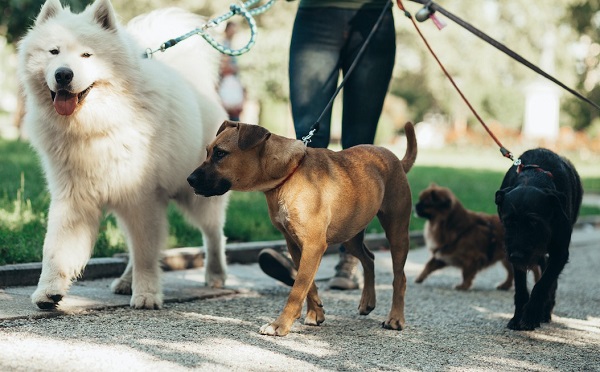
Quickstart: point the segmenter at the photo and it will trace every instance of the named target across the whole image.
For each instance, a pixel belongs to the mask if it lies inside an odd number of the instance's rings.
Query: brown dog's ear
[[[227,128],[232,127],[238,127],[239,123],[227,120],[225,120],[222,124],[218,130],[216,134],[217,136],[223,131]]]
[[[246,124],[240,124],[239,129],[238,146],[240,150],[244,151],[252,148],[267,140],[271,134],[268,130],[258,125]]]

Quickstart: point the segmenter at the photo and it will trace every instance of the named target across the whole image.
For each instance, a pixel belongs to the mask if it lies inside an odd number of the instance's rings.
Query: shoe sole
[[[263,254],[258,256],[258,262],[260,267],[264,273],[273,278],[289,286],[293,286],[295,282],[295,278],[291,277],[289,267],[282,263],[275,257],[269,254]]]

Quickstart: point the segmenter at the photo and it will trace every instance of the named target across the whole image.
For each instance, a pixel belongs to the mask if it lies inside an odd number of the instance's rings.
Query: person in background
[[[289,62],[289,78],[292,115],[297,139],[305,136],[327,105],[337,87],[340,72],[345,75],[389,0],[301,0],[296,15],[291,38]],[[358,63],[347,80],[342,92],[343,96],[341,144],[344,149],[361,144],[372,144],[393,70],[396,47],[393,15],[390,7]],[[286,284],[293,286],[296,270],[288,255],[273,249],[265,249],[259,253],[259,264],[265,273]],[[334,277],[328,283],[328,288],[344,290],[359,288],[361,277],[358,272],[358,259],[345,252],[341,245],[339,260]],[[320,122],[320,127],[307,146],[328,148],[330,140],[331,109]]]
[[[235,57],[223,53],[220,61],[219,82],[218,91],[223,105],[228,114],[230,120],[239,121],[241,112],[242,112],[245,99],[245,91],[243,86],[239,77],[239,68]],[[224,39],[222,43],[226,48],[232,48],[232,41],[237,31],[237,24],[232,22],[227,22],[224,34]]]

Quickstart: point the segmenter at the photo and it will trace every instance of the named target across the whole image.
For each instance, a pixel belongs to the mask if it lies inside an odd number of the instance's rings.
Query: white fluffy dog
[[[114,293],[131,294],[131,307],[155,309],[162,306],[159,260],[168,232],[166,209],[170,200],[174,200],[192,223],[202,230],[207,254],[206,284],[215,287],[223,286],[226,278],[223,229],[227,199],[196,197],[185,179],[205,157],[205,148],[226,116],[216,93],[217,55],[201,38],[191,38],[154,59],[142,58],[145,48],[155,48],[168,39],[183,34],[204,23],[201,18],[178,9],[159,10],[132,20],[126,30],[119,25],[110,0],[97,0],[80,14],[74,14],[57,0],[47,0],[31,29],[19,45],[20,76],[26,95],[25,127],[33,145],[41,158],[51,196],[48,224],[43,250],[43,266],[37,289],[32,295],[32,301],[43,309],[54,309],[89,260],[104,210],[114,212],[126,236],[130,252],[129,264],[122,276],[112,284]]]

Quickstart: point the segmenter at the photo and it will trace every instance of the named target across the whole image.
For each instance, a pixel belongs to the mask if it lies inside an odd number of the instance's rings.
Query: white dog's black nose
[[[60,85],[65,85],[70,84],[73,78],[73,72],[71,69],[64,67],[60,67],[62,68],[58,68],[55,72],[55,78],[56,82]]]

